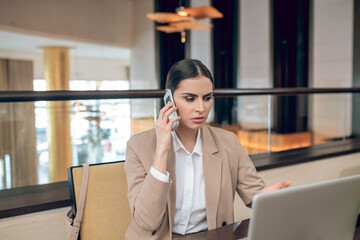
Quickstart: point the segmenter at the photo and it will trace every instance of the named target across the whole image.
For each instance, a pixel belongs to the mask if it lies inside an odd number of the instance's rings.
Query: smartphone
[[[174,102],[171,90],[169,88],[168,90],[164,96],[164,101],[165,105],[169,102],[175,103]],[[173,111],[169,116],[169,120],[170,120],[175,117],[177,116],[177,111]],[[173,131],[178,127],[179,123],[179,121],[175,121],[172,126],[172,131]],[[175,107],[175,105],[172,106]]]

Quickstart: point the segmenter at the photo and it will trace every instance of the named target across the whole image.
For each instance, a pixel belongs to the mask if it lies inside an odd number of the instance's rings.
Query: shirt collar
[[[185,148],[182,143],[180,139],[178,137],[175,131],[172,131],[171,133],[172,135],[173,141],[173,146],[174,152],[176,152],[182,149],[186,152],[189,153]],[[196,143],[195,145],[192,153],[197,153],[198,155],[202,155],[201,138],[201,131],[199,128],[197,136]]]

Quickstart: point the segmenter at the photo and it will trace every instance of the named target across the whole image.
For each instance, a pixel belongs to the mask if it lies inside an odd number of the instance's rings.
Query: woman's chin
[[[186,130],[184,129],[191,130],[197,130],[201,128],[204,124],[205,123],[196,123],[184,124],[180,123],[178,128],[176,129],[180,130],[182,129]]]

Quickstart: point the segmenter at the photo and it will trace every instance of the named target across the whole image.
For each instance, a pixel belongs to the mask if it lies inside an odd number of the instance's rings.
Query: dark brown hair
[[[193,59],[186,59],[178,62],[173,65],[169,71],[167,75],[166,84],[166,88],[169,89],[173,92],[177,89],[181,81],[187,79],[192,78],[196,78],[202,76],[208,77],[213,84],[213,78],[211,73],[209,70],[201,61]],[[214,88],[214,83],[213,86]]]

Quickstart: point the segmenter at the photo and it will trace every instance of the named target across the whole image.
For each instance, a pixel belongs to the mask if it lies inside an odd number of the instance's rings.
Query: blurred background
[[[216,89],[223,89],[336,88],[355,88],[360,86],[360,55],[359,0],[237,0],[231,1],[207,0],[108,0],[104,1],[94,0],[32,0],[0,0],[0,91],[99,91],[156,90],[164,90],[167,71],[174,63],[185,58],[200,59],[213,72]],[[131,135],[151,128],[162,103],[158,95],[148,98],[134,97],[107,99],[92,98],[90,92],[88,100],[51,101],[35,100],[26,102],[1,99],[0,108],[0,190],[66,181],[66,168],[75,165],[125,160],[126,143]],[[217,97],[207,124],[224,128],[235,133],[247,152],[255,159],[257,155],[307,148],[313,146],[358,139],[360,130],[359,92],[299,94],[283,96],[267,94],[240,95],[235,92],[231,97]],[[158,15],[152,20],[146,15],[162,12],[176,14],[182,8],[193,9],[212,6],[221,13],[220,17],[206,10],[204,16],[196,18],[197,10],[186,12],[191,20],[179,20],[194,23],[189,28],[176,28],[172,33],[160,30],[159,26],[174,27],[169,21],[160,22]]]

